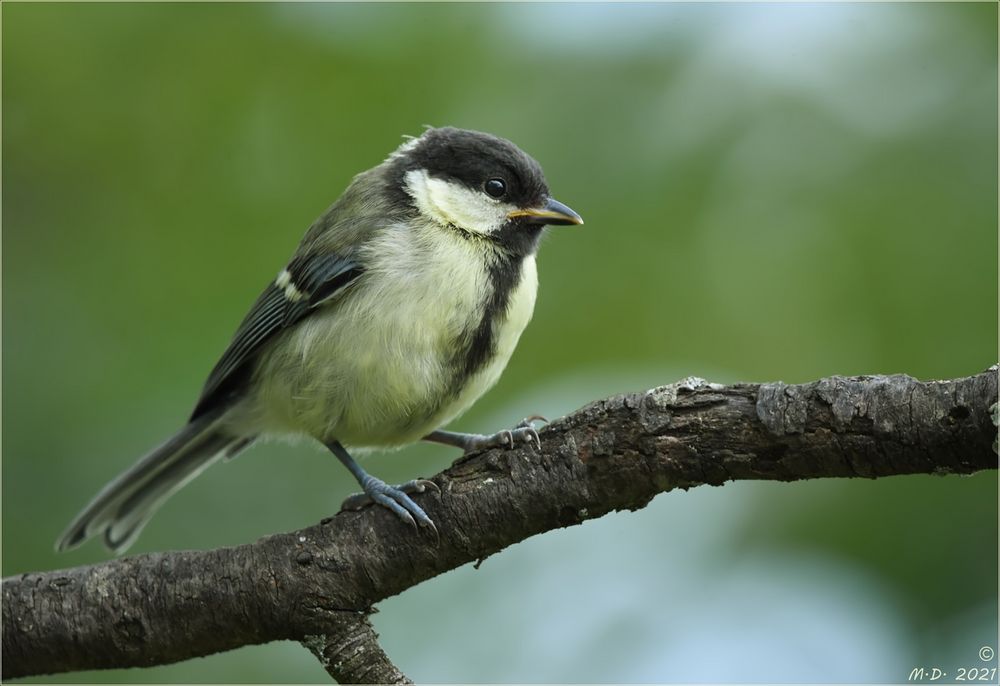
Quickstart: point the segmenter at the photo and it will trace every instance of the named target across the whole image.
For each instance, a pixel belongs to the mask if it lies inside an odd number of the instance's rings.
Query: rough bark
[[[789,481],[828,477],[880,477],[913,473],[964,474],[997,467],[991,406],[997,402],[997,367],[973,377],[922,383],[908,376],[833,377],[806,384],[710,384],[699,379],[593,402],[541,431],[542,448],[495,449],[466,458],[433,477],[441,492],[417,496],[441,534],[414,534],[382,507],[340,513],[311,527],[231,548],[140,555],[84,567],[14,576],[3,581],[2,678],[79,670],[163,664],[243,646],[285,639],[301,641],[320,657],[330,674],[340,681],[408,683],[380,649],[367,617],[375,603],[450,569],[482,559],[531,536],[624,509],[637,510],[662,491],[748,479]]]
[[[378,643],[378,637],[368,618],[368,612],[343,612],[331,623],[326,633],[308,636],[301,642],[310,649],[330,675],[339,683],[392,684],[413,684],[391,661]]]

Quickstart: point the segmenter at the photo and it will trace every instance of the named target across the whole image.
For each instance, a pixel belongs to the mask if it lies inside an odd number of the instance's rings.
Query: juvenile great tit
[[[349,454],[427,440],[471,450],[539,441],[530,417],[513,429],[489,435],[453,433],[439,429],[466,410],[497,381],[532,314],[537,288],[535,254],[545,225],[582,225],[580,215],[551,197],[540,165],[509,141],[489,134],[447,127],[431,129],[401,145],[379,165],[356,176],[341,197],[309,228],[291,259],[256,300],[208,378],[186,426],[104,487],[74,520],[55,545],[62,552],[100,534],[111,551],[124,552],[156,510],[171,495],[218,459],[231,458],[265,436],[308,436],[324,444],[353,474],[364,492],[344,501],[348,508],[374,502],[388,508],[408,524],[435,528],[432,521],[410,495],[437,486],[423,479],[393,487],[367,473]]]

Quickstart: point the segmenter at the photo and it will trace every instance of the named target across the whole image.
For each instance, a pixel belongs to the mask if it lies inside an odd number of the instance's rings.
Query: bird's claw
[[[515,429],[505,431],[508,439],[508,443],[507,447],[513,449],[515,446],[515,441],[535,446],[539,450],[541,449],[540,438],[536,429],[532,425],[524,426],[518,425]]]
[[[419,525],[431,529],[437,537],[438,532],[433,522],[419,505],[410,498],[409,494],[422,493],[429,490],[440,493],[440,489],[435,482],[425,479],[416,479],[397,486],[391,486],[376,478],[369,476],[362,485],[364,492],[351,495],[342,502],[341,510],[358,510],[372,503],[376,503],[390,510],[406,523],[416,532]]]
[[[550,421],[545,417],[541,415],[530,415],[519,422],[515,429],[517,431],[523,431],[526,437],[524,442],[534,442],[536,447],[540,452],[541,448],[540,436],[532,424],[537,421],[547,425]]]
[[[534,445],[540,452],[541,446],[539,434],[532,424],[537,421],[548,422],[546,418],[539,415],[531,415],[520,422],[512,429],[506,429],[490,435],[471,435],[465,449],[466,454],[485,449],[499,447],[513,449],[519,444],[525,444]]]
[[[521,420],[521,421],[516,427],[520,428],[532,426],[533,422],[539,421],[544,424],[548,424],[549,420],[544,416],[535,414],[536,415],[531,415]]]

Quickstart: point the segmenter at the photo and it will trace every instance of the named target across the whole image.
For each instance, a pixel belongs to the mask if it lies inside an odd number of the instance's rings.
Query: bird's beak
[[[545,225],[580,225],[584,223],[580,215],[564,204],[550,197],[544,206],[537,208],[521,209],[510,212],[507,216],[511,219],[521,218],[532,224]]]

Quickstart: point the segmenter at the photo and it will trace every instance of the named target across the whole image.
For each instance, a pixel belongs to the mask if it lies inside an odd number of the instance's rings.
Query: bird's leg
[[[504,447],[513,448],[520,443],[534,444],[540,451],[541,447],[539,434],[532,424],[536,421],[547,422],[548,420],[539,415],[533,415],[524,419],[513,429],[505,430],[489,435],[462,433],[439,430],[433,431],[421,440],[429,441],[462,448],[466,454],[493,447]]]
[[[386,507],[416,530],[418,521],[421,526],[428,527],[437,532],[435,525],[419,505],[412,500],[408,494],[421,493],[427,490],[441,490],[433,481],[420,479],[410,481],[397,486],[391,486],[379,479],[370,475],[358,464],[338,441],[332,441],[326,445],[353,475],[364,492],[350,496],[342,503],[342,509],[356,510],[374,502]]]

